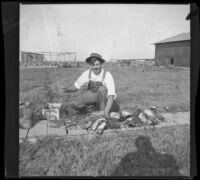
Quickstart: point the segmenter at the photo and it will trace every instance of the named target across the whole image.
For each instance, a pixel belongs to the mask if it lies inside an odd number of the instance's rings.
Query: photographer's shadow
[[[144,136],[140,136],[136,139],[135,144],[137,151],[135,152],[129,153],[124,156],[114,171],[111,175],[112,176],[178,176],[182,175],[179,172],[179,168],[175,159],[172,155],[168,154],[163,154],[156,152],[152,145],[149,137]]]

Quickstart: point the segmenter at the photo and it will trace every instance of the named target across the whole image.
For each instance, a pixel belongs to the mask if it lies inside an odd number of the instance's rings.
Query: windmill
[[[73,55],[75,55],[74,60],[75,62],[76,60],[77,53],[75,52],[71,52],[65,51],[65,48],[66,46],[63,40],[64,39],[63,37],[64,35],[62,31],[62,23],[60,22],[59,21],[60,18],[57,16],[59,16],[57,11],[55,10],[53,11],[53,8],[50,5],[49,10],[50,10],[54,12],[51,13],[53,15],[53,19],[56,30],[56,34],[60,48],[63,53],[59,53],[60,57],[62,54],[65,62],[66,60],[70,61],[71,59],[71,55],[75,54]]]

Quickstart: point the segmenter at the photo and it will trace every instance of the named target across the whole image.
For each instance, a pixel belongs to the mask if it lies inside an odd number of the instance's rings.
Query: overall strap
[[[105,69],[102,77],[102,83],[104,80],[106,75],[106,71]]]
[[[106,75],[106,71],[104,70],[102,78],[102,83],[104,80]],[[89,80],[91,80],[91,74],[92,70],[90,68],[89,73]]]
[[[91,80],[91,72],[92,70],[90,68],[89,73],[89,80]]]

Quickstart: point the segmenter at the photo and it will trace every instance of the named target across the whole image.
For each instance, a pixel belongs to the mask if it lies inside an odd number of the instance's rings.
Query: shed
[[[189,67],[190,65],[190,34],[189,32],[187,33],[183,33],[163,40],[158,42],[154,43],[155,47],[155,60],[157,65],[162,66],[168,66],[185,67]]]
[[[44,61],[44,55],[42,54],[30,52],[27,52],[21,51],[21,65],[26,66],[39,66],[43,65]]]

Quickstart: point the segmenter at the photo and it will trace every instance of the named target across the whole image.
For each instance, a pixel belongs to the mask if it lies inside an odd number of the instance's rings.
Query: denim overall
[[[103,86],[103,82],[105,78],[106,73],[105,69],[102,77],[102,79],[99,83],[99,81],[95,82],[91,80],[91,74],[92,70],[90,70],[89,73],[89,77],[88,90],[92,91],[93,93],[97,93],[98,90],[100,86]]]
[[[98,97],[98,91],[99,87],[103,86],[103,82],[105,78],[106,74],[106,72],[104,69],[103,75],[101,81],[95,82],[91,80],[91,69],[89,72],[89,80],[86,91],[82,91],[84,92],[74,100],[75,101],[70,103],[72,104],[63,104],[60,109],[62,113],[65,114],[71,115],[76,114],[76,111],[83,112],[93,112],[93,110],[97,110],[99,106],[95,106],[99,103],[96,100],[97,95]],[[113,104],[111,110],[111,112],[118,112],[119,110],[119,106],[115,99],[113,102]],[[74,111],[75,109],[75,113]]]

